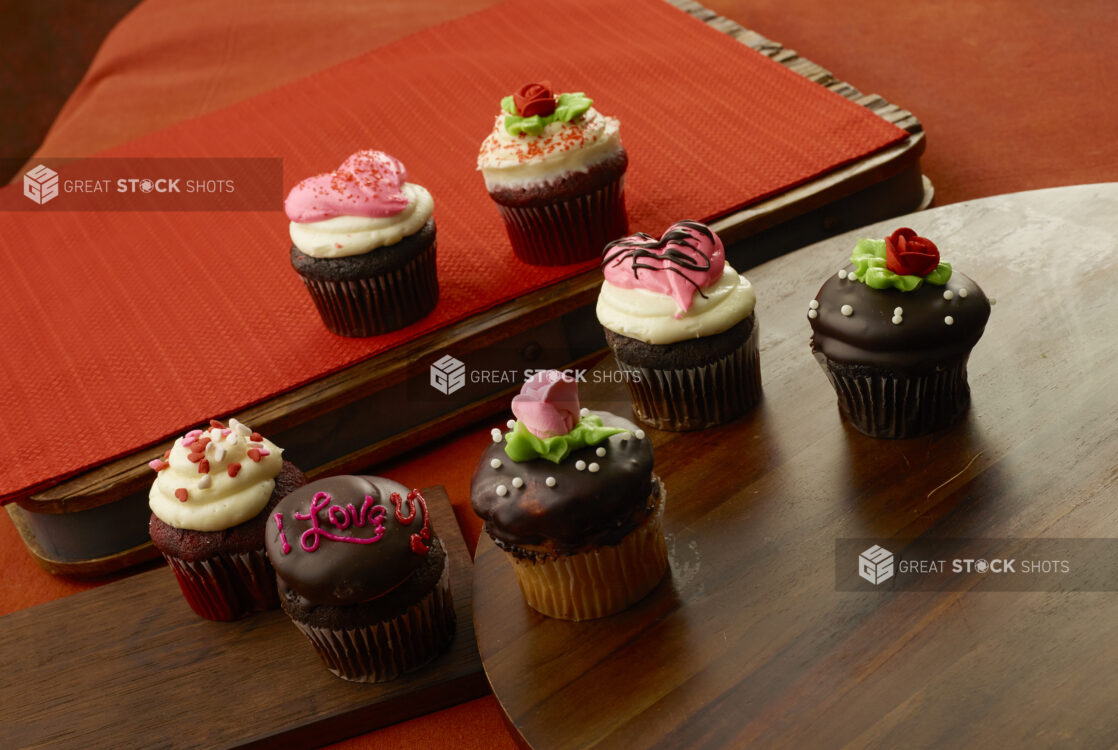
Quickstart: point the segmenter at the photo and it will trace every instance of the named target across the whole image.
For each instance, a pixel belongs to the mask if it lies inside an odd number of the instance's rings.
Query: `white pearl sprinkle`
[[[514,488],[521,488],[524,484],[524,480],[520,477],[514,477],[511,483]]]
[[[516,420],[512,419],[509,419],[506,423],[507,428],[511,430],[515,428],[516,424]]]
[[[844,269],[840,269],[838,272],[838,278],[841,279],[846,279],[848,275],[848,272]]]
[[[607,452],[605,447],[598,447],[595,452],[598,457],[603,457],[605,456]]]
[[[584,407],[580,409],[580,416],[585,416],[589,415],[590,411],[588,408]]]
[[[808,310],[807,315],[810,319],[815,319],[819,316],[817,310],[811,309]]]
[[[814,299],[809,302],[809,308],[813,310],[818,310],[819,306],[819,304],[817,300]]]
[[[507,486],[503,484],[496,486],[496,494],[503,497],[507,495],[509,491]]]
[[[954,321],[953,317],[949,315],[944,318],[944,323],[947,325],[953,325]]]
[[[991,306],[996,305],[997,301],[996,298],[991,297],[987,299],[989,300],[988,301]]]
[[[212,482],[211,477],[207,474],[201,478],[197,484],[197,489],[202,490],[207,489],[211,486]]]
[[[901,315],[894,315],[892,318],[892,322],[894,325],[898,325],[902,323],[903,319]]]
[[[581,471],[586,469],[586,462],[582,460],[575,461],[575,466],[576,470]]]
[[[591,473],[599,472],[600,468],[598,463],[594,462],[594,463],[589,464],[588,469]]]
[[[491,436],[494,443],[500,443],[502,439],[501,431],[497,428],[493,428],[491,431]]]
[[[954,295],[952,291],[948,289],[943,292],[943,297],[945,300],[949,300],[953,299]]]
[[[963,287],[961,287],[958,291],[958,296],[961,298],[966,298],[968,294],[968,292],[967,288]]]
[[[848,304],[841,306],[840,311],[842,315],[848,317],[852,315],[854,311],[852,306]]]
[[[903,314],[903,308],[899,306],[895,308],[893,312],[895,316],[902,316]]]
[[[502,467],[502,462],[497,458],[493,458],[490,462],[490,466],[494,469],[498,469]]]
[[[553,476],[548,476],[545,480],[546,486],[551,487],[555,487],[557,482]]]
[[[645,438],[645,432],[641,429],[637,429],[633,434],[636,439],[641,440]]]

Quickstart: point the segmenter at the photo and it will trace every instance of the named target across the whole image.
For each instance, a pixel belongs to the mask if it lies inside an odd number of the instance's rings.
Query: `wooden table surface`
[[[835,542],[850,537],[878,539],[885,547],[976,538],[1003,540],[1118,537],[1118,295],[1118,183],[1020,193],[957,204],[879,224],[831,239],[753,269],[747,274],[757,289],[764,399],[754,414],[727,426],[686,435],[650,431],[668,494],[665,524],[672,575],[639,605],[606,620],[572,623],[545,619],[524,607],[505,556],[484,535],[475,556],[474,615],[480,653],[493,690],[517,731],[532,748],[619,747],[1114,747],[1118,742],[1118,602],[1112,569],[1076,570],[1069,583],[1095,591],[998,591],[994,576],[961,576],[951,591],[838,590]],[[882,236],[901,225],[935,240],[945,258],[998,301],[969,365],[973,405],[963,422],[929,437],[900,441],[873,440],[853,431],[839,416],[833,392],[810,353],[806,306],[826,278],[845,264],[857,236]],[[584,404],[628,413],[619,385],[585,388]]]

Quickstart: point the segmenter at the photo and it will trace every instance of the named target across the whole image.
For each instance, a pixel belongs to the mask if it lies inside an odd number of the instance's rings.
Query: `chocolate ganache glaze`
[[[504,438],[490,445],[480,460],[471,482],[471,502],[476,513],[485,521],[485,529],[498,545],[515,554],[530,556],[540,553],[571,554],[590,546],[616,544],[643,521],[653,509],[660,492],[660,481],[652,474],[653,454],[651,442],[634,423],[607,412],[589,411],[600,418],[605,426],[627,430],[610,436],[599,444],[578,448],[557,463],[541,458],[518,462],[506,455]]]
[[[337,476],[316,481],[289,494],[272,510],[266,527],[266,551],[280,579],[281,592],[288,587],[300,596],[303,605],[352,605],[380,598],[408,580],[424,563],[431,548],[437,546],[422,495],[386,478],[365,476]]]
[[[981,336],[990,314],[990,303],[980,287],[970,278],[955,271],[944,285],[926,283],[906,293],[896,289],[875,289],[853,278],[851,265],[825,283],[812,302],[808,315],[813,334],[811,345],[813,353],[839,363],[874,366],[894,370],[919,370],[966,357]]]

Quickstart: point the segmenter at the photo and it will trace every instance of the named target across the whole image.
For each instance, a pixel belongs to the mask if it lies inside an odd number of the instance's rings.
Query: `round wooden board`
[[[533,748],[912,746],[982,747],[1106,746],[1118,743],[1118,645],[1113,624],[1118,618],[1118,581],[1112,568],[1085,571],[1099,592],[991,591],[992,579],[972,575],[954,591],[840,591],[835,541],[853,537],[886,540],[1080,538],[1118,537],[1118,334],[1118,183],[1028,192],[958,204],[878,224],[806,248],[748,272],[758,291],[764,400],[755,413],[728,426],[685,435],[649,431],[668,491],[666,526],[672,574],[645,601],[614,617],[579,624],[546,619],[524,606],[505,556],[484,535],[475,555],[474,614],[480,653],[492,687],[514,727]],[[937,241],[943,256],[998,300],[985,334],[969,360],[972,406],[964,422],[931,436],[903,441],[873,440],[855,432],[839,417],[833,392],[808,350],[807,305],[826,278],[844,265],[857,236],[882,236],[903,225]],[[617,386],[585,388],[584,405],[628,412]]]

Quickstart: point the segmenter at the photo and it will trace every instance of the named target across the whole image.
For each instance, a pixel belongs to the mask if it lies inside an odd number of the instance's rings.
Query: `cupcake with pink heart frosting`
[[[399,160],[381,151],[363,150],[348,157],[336,170],[304,179],[291,190],[285,202],[285,211],[290,221],[291,263],[303,281],[326,327],[336,334],[355,337],[375,335],[405,327],[429,313],[437,303],[436,236],[432,197],[424,187],[407,181],[407,170]]]
[[[695,430],[717,425],[740,416],[758,403],[761,389],[754,287],[726,261],[724,246],[715,232],[699,222],[683,221],[670,226],[659,239],[640,232],[606,245],[603,263],[604,280],[597,303],[597,315],[632,396],[634,412],[640,421],[663,430]]]
[[[484,452],[471,481],[471,502],[475,513],[484,520],[486,533],[507,553],[526,603],[542,614],[560,619],[578,620],[601,617],[620,611],[646,596],[664,576],[667,569],[667,553],[661,523],[666,494],[661,481],[653,471],[652,442],[637,425],[612,413],[581,408],[575,378],[554,370],[534,374],[511,403],[514,419],[508,422],[508,431],[492,430],[493,443]]]

